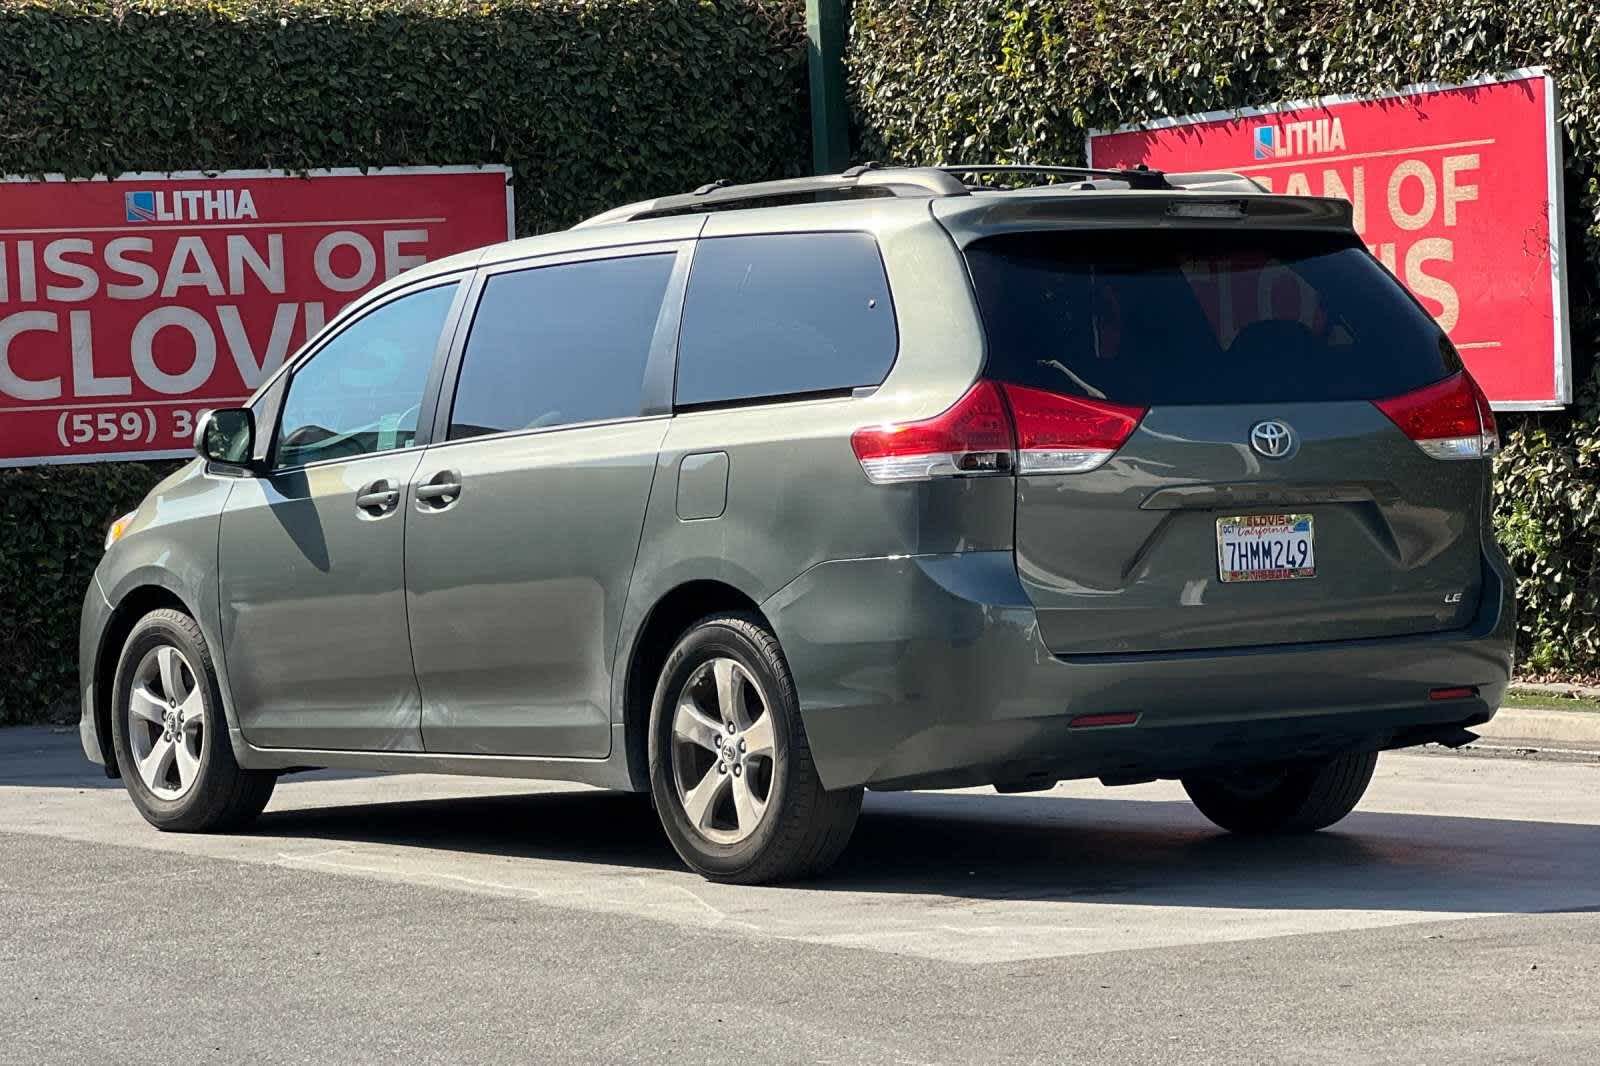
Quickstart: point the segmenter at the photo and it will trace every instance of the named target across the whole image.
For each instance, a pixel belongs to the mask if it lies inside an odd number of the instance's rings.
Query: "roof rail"
[[[1132,189],[1173,189],[1162,171],[1150,169],[1142,164],[1134,168],[1103,168],[1016,164],[947,164],[935,168],[954,175],[966,174],[975,175],[999,174],[1003,175],[1042,174],[1050,176],[1111,179],[1124,181]]]
[[[703,184],[692,192],[619,206],[577,224],[581,227],[718,210],[889,196],[966,196],[985,187],[961,181],[961,176],[1034,174],[1082,179],[1119,181],[1136,190],[1208,189],[1215,191],[1266,191],[1262,186],[1241,175],[1229,172],[1171,174],[1143,167],[1117,169],[1025,164],[945,164],[933,166],[883,166],[872,161],[835,174],[734,185],[724,179]]]
[[[970,194],[968,187],[953,175],[938,168],[920,167],[886,168],[870,163],[848,169],[840,174],[786,179],[732,186],[724,180],[703,185],[692,192],[628,204],[597,215],[578,224],[583,227],[635,220],[745,207],[774,206],[785,203],[907,195],[945,196]]]

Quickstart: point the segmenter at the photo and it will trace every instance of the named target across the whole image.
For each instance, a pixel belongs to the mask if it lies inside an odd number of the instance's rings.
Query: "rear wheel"
[[[171,608],[153,611],[135,624],[123,648],[113,684],[112,731],[116,757],[127,790],[142,815],[159,829],[181,831],[204,831],[234,828],[250,821],[263,810],[277,781],[274,773],[241,769],[234,758],[210,652],[197,624],[187,615]]]
[[[861,788],[827,792],[821,785],[800,718],[793,682],[777,640],[759,619],[740,613],[705,618],[686,633],[665,663],[653,702],[649,750],[652,793],[668,836],[684,862],[710,880],[748,884],[784,881],[818,874],[832,864],[848,842],[861,806]]]
[[[1223,829],[1242,834],[1281,834],[1313,832],[1334,824],[1353,810],[1367,789],[1379,757],[1376,752],[1360,752],[1315,761],[1254,767],[1219,776],[1183,778],[1183,787],[1202,814]]]

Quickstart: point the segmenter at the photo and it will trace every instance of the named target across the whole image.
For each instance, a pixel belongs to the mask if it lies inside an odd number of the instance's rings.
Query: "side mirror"
[[[250,468],[253,464],[252,457],[255,437],[253,413],[247,408],[222,408],[205,412],[197,423],[194,441],[195,451],[208,462],[239,468]]]

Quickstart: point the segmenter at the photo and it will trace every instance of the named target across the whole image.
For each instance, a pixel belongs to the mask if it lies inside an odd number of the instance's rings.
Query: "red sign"
[[[1353,203],[1355,226],[1371,251],[1413,292],[1443,326],[1498,409],[1547,409],[1571,402],[1570,344],[1562,248],[1561,172],[1555,86],[1544,72],[1533,68],[1457,86],[1423,85],[1378,98],[1339,97],[1165,120],[1117,131],[1090,133],[1088,150],[1091,166],[1118,167],[1142,163],[1167,171],[1227,170],[1242,173],[1274,192],[1341,197]]]
[[[315,171],[304,177],[269,171],[123,176],[113,180],[8,179],[0,183],[0,466],[187,455],[196,417],[203,409],[238,403],[344,305],[382,281],[425,261],[507,239],[513,230],[509,171],[497,166]]]

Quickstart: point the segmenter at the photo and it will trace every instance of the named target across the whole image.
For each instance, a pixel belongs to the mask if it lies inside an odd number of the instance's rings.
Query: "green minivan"
[[[1493,412],[1443,331],[1361,244],[1344,201],[1269,194],[1237,175],[1008,167],[866,167],[839,175],[702,189],[616,209],[567,231],[491,247],[414,268],[355,301],[239,408],[213,411],[197,427],[197,456],[113,526],[81,616],[82,743],[157,828],[196,831],[239,827],[262,811],[281,773],[319,767],[564,779],[648,793],[684,862],[717,881],[773,882],[822,872],[846,847],[864,791],[988,785],[1012,793],[1091,776],[1113,785],[1176,777],[1206,817],[1236,833],[1307,832],[1333,824],[1358,803],[1382,749],[1470,740],[1504,696],[1513,650],[1512,579],[1490,533],[1490,457],[1498,445]]]

